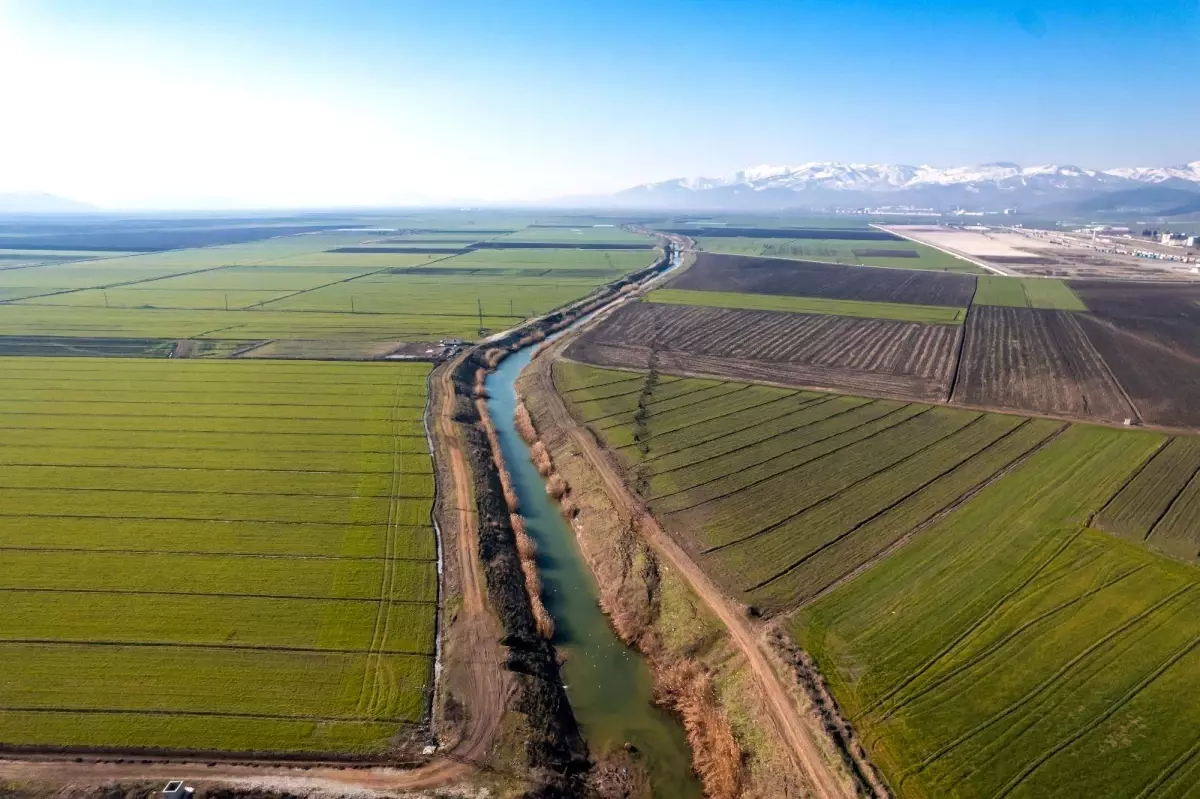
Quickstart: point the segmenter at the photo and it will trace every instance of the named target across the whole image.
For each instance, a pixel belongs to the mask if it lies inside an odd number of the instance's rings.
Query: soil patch
[[[695,264],[669,284],[671,288],[716,291],[819,297],[837,299],[963,307],[969,304],[975,288],[974,276],[942,272],[859,267],[796,260],[765,258],[698,252]]]

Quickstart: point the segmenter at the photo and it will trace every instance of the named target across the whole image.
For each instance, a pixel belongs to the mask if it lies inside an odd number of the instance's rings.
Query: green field
[[[750,310],[761,310],[867,318],[878,318],[921,323],[962,324],[967,309],[939,306],[830,299],[824,298],[676,289],[658,289],[647,294],[647,301],[669,304],[720,307]]]
[[[502,243],[507,242],[551,243],[569,247],[575,244],[648,244],[652,242],[643,235],[628,232],[617,226],[609,224],[589,224],[571,225],[558,223],[552,226],[534,225],[515,232],[490,238],[489,240]]]
[[[764,613],[800,610],[789,622],[800,644],[816,658],[838,701],[899,797],[1185,796],[1200,774],[1195,735],[1200,713],[1187,698],[1200,675],[1200,570],[1195,565],[1200,517],[1200,451],[1195,440],[942,407],[781,389],[726,381],[671,378],[557,362],[554,379],[576,415],[616,454],[655,515],[730,593]],[[1162,558],[1158,548],[1192,564]],[[1091,528],[1090,523],[1137,543]]]
[[[1097,516],[1096,522],[1098,527],[1186,560],[1200,561],[1200,524],[1195,523],[1200,514],[1200,438],[1178,438],[1170,440]]]
[[[434,536],[429,520],[434,479],[422,425],[427,365],[31,358],[0,358],[0,425],[6,429],[0,464],[0,588],[6,600],[0,634],[0,744],[13,745],[173,748],[240,751],[381,753],[397,730],[423,721],[432,666],[437,585]]]
[[[1186,699],[1200,675],[1198,571],[1085,527],[1086,520],[1161,443],[1155,435],[1075,426],[1005,478],[882,563],[800,613],[793,624],[799,641],[817,658],[838,699],[867,740],[872,753],[900,796],[1183,796],[1197,784],[1195,733],[1200,721],[1195,704]]]
[[[1050,278],[1017,278],[982,274],[977,280],[977,288],[973,303],[985,305],[1077,311],[1087,311],[1086,307],[1064,281]]]
[[[575,412],[619,457],[658,519],[690,543],[698,560],[733,594],[765,610],[784,610],[814,596],[875,557],[916,528],[1037,447],[1063,427],[1062,423],[927,405],[798,391],[736,382],[661,377],[647,395],[646,376],[563,362],[555,364],[555,380]]]
[[[526,240],[556,242],[580,235],[590,243],[646,243],[646,250],[583,250],[567,248],[468,251],[457,255],[455,248],[475,241],[504,238],[503,230],[476,234],[455,229],[405,234],[398,233],[338,231],[277,237],[248,243],[128,255],[83,253],[92,260],[46,261],[40,265],[0,270],[0,336],[50,336],[80,338],[217,339],[240,341],[275,339],[381,341],[435,341],[448,337],[476,339],[480,329],[502,330],[580,298],[604,284],[652,263],[658,256],[654,239],[613,228],[594,228],[577,235],[566,227],[516,229]],[[426,247],[439,240],[451,250],[433,253],[387,252],[403,246]],[[363,247],[380,251],[340,252]]]
[[[969,274],[982,274],[983,270],[968,262],[928,246],[904,240],[855,240],[847,239],[719,237],[701,236],[695,239],[699,248],[708,252],[829,262],[843,264],[958,272]],[[895,256],[868,254],[873,250],[912,252],[914,256]]]

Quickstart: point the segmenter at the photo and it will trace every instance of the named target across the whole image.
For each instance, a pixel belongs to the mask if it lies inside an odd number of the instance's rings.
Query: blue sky
[[[644,181],[699,174],[718,175],[752,164],[829,160],[947,165],[1002,160],[1024,163],[1069,162],[1091,167],[1174,164],[1199,159],[1200,2],[823,2],[383,2],[229,2],[0,0],[0,94],[10,112],[0,130],[0,190],[45,190],[113,207],[342,205],[439,200],[525,200],[607,192]]]

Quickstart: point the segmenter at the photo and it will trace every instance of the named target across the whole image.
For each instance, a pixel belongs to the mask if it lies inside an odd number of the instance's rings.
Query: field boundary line
[[[1197,738],[1196,742],[1187,750],[1170,763],[1148,784],[1133,799],[1147,799],[1169,782],[1193,759],[1200,753],[1200,738]]]
[[[1051,759],[1074,744],[1080,739],[1106,721],[1183,658],[1192,652],[1200,643],[1200,638],[1195,638],[1189,643],[1184,645],[1174,652],[1141,680],[1089,721],[1053,746],[1028,765],[995,794],[996,799],[1002,799],[1007,796],[1019,785]]]
[[[585,400],[577,401],[571,400],[574,404],[579,405],[624,397],[642,393],[642,388],[640,386],[637,390],[631,391],[623,391],[617,394],[606,395],[597,397],[591,397]],[[668,375],[665,379],[660,379],[657,384],[658,386],[669,385],[680,382],[686,378]],[[630,382],[633,380],[644,383],[637,375],[633,378],[604,384],[600,387]],[[583,387],[575,390],[587,390],[594,387]]]
[[[1069,320],[1068,324],[1074,328],[1081,339],[1099,364],[1104,373],[1116,388],[1128,407],[1136,423],[1141,424],[1143,419],[1142,415],[1138,407],[1114,373],[1106,360],[1091,340],[1086,331],[1079,322],[1073,311],[1057,310],[1057,314],[1065,314],[1065,318]]]
[[[964,430],[975,425],[979,421],[986,418],[986,414],[980,414],[964,424],[922,445],[916,450],[899,460],[870,472],[828,495],[812,502],[808,505],[792,512],[778,521],[739,539],[703,550],[700,554],[709,554],[739,544],[775,530],[807,512],[823,505],[853,490],[864,483],[897,467],[901,466],[910,459],[952,438]],[[759,585],[749,590],[760,587]]]
[[[962,460],[936,474],[916,488],[906,493],[841,534],[808,553],[775,575],[746,590],[751,591],[756,590],[784,576],[805,563],[818,554],[836,545],[869,524],[897,507],[901,504],[964,465],[985,453],[1029,424],[1029,420],[1025,420],[981,447]],[[903,465],[909,458],[907,458],[882,471],[887,471],[894,467]],[[967,429],[968,425],[956,432]]]
[[[1182,496],[1187,492],[1188,488],[1200,478],[1200,465],[1197,465],[1191,476],[1182,486],[1155,520],[1153,524],[1148,528],[1147,532],[1142,540],[1147,542],[1151,538],[1159,526],[1168,515]]]
[[[429,563],[436,561],[436,557],[424,557],[394,556],[390,558],[382,556],[369,556],[292,553],[263,553],[193,550],[173,550],[75,547],[41,547],[8,545],[0,544],[0,551],[39,552],[106,553],[128,555],[156,555],[191,556],[229,558],[281,559],[285,560],[380,561]]]
[[[160,709],[87,708],[51,707],[37,706],[0,706],[0,713],[54,713],[76,715],[128,715],[179,716],[256,719],[305,722],[342,723],[361,723],[398,724],[416,727],[417,722],[402,718],[358,719],[351,717],[336,717],[211,711]]]
[[[51,406],[60,404],[73,403],[85,404],[89,406],[105,405],[146,406],[150,407],[183,405],[198,406],[228,407],[232,402],[213,402],[189,400],[179,401],[95,399],[80,392],[77,397],[50,399],[14,398],[6,396],[0,390],[0,405],[8,403],[28,403]],[[235,403],[240,406],[282,408],[337,408],[341,409],[358,408],[369,410],[375,406],[364,404],[360,405],[340,403],[251,402],[238,399]],[[424,406],[407,405],[398,407],[409,409],[423,408]],[[340,419],[357,417],[335,417]],[[107,414],[88,414],[92,415],[109,415]]]
[[[150,516],[101,516],[78,514],[48,514],[8,513],[0,511],[0,518],[54,518],[114,520],[177,521],[222,522],[243,523],[262,523],[286,525],[327,525],[349,527],[371,527],[380,526],[380,522],[342,522],[322,521],[318,522],[308,521],[268,519],[231,519],[208,517],[172,517]],[[421,500],[428,500],[424,496]]]
[[[1031,584],[1080,536],[1083,528],[1081,527],[1063,536],[1063,541],[1033,567],[1029,574],[1012,588],[1001,596],[957,636],[896,685],[879,697],[859,714],[859,719],[873,714],[893,697],[913,682],[920,678],[946,656],[954,651],[993,618],[994,614]]]
[[[84,432],[131,433],[148,433],[170,436],[202,434],[221,434],[243,438],[250,436],[296,436],[310,438],[316,436],[334,436],[382,439],[389,438],[388,434],[353,432],[307,431],[296,430],[284,431],[221,429],[137,428],[73,427],[0,426],[0,430],[31,431],[54,431],[70,433]],[[124,446],[118,447],[96,447],[96,449],[201,449],[227,451],[237,451],[256,450],[253,446],[233,447],[181,447],[177,445],[166,447]],[[316,452],[346,455],[367,452],[378,454],[389,454],[390,450],[309,449],[305,450],[279,449],[270,452]],[[403,433],[393,437],[408,440],[422,440],[422,435]],[[380,421],[376,420],[314,420],[319,421]],[[152,415],[129,417],[150,419],[159,418]],[[249,417],[253,419],[271,421],[269,417]],[[208,419],[233,418],[229,417],[204,417]],[[62,416],[78,416],[74,414],[58,414]],[[180,419],[194,417],[179,416],[174,418]]]
[[[305,595],[259,594],[249,594],[225,592],[172,591],[128,589],[60,588],[37,587],[0,587],[0,593],[80,594],[97,594],[121,596],[171,596],[208,597],[238,599],[253,599],[324,602],[351,602],[366,603],[379,601],[377,597],[348,597]],[[408,599],[395,599],[392,604],[419,605],[433,605],[435,600]],[[431,561],[422,561],[426,563],[434,563]]]
[[[434,648],[430,689],[426,692],[427,700],[424,712],[424,722],[433,729],[436,698],[439,694],[442,675],[443,638],[444,550],[443,534],[439,523],[437,509],[442,497],[436,477],[436,468],[432,462],[436,452],[430,420],[434,411],[433,400],[434,393],[433,368],[426,373],[425,387],[426,399],[425,410],[422,418],[433,480],[433,495],[430,507],[429,518],[434,537],[436,564],[435,604],[434,613]]]
[[[306,289],[298,290],[258,303],[247,306],[238,310],[251,311],[261,308],[265,305],[322,289],[351,282],[355,280],[388,272],[397,267],[393,266],[388,266],[380,269],[370,271],[359,275],[355,275],[328,283]],[[415,266],[424,267],[432,264],[451,259],[459,253],[454,253],[441,258],[431,259]],[[322,251],[313,256],[328,254],[328,251]],[[288,312],[285,309],[270,309],[268,310]],[[277,258],[269,260],[281,260]]]
[[[1099,509],[1088,518],[1089,526],[1102,515],[1131,484],[1166,450],[1175,439],[1168,437],[1163,440],[1125,479],[1108,499],[1101,505]],[[1188,481],[1184,481],[1185,488]],[[1148,530],[1146,535],[1150,534]]]
[[[307,647],[257,644],[223,644],[208,642],[132,641],[110,640],[37,639],[32,638],[0,638],[0,646],[42,646],[116,648],[158,648],[224,650],[240,650],[256,652],[270,652],[341,655],[371,655],[373,651],[364,649]],[[401,650],[383,650],[381,654],[417,658],[433,658],[433,653],[410,650]]]
[[[958,344],[949,382],[948,390],[945,402],[949,404],[953,403],[955,394],[957,390],[959,377],[963,369],[963,359],[966,343],[971,311],[974,306],[974,297],[978,290],[978,281],[976,281],[976,287],[972,295],[971,301],[967,307],[963,322],[960,327]]]
[[[686,398],[698,393],[718,388],[723,388],[734,384],[730,381],[724,381],[714,386],[706,386],[659,400],[647,403],[647,410],[650,415],[654,415],[653,405],[666,402],[682,397]],[[725,391],[668,409],[672,411],[687,408],[744,391],[749,385],[741,385],[730,391]],[[637,406],[631,409],[607,414],[584,422],[589,425],[593,425],[597,422],[606,422],[623,415],[637,413]],[[595,428],[602,431],[616,425],[609,425],[608,427],[598,426]]]
[[[802,467],[831,456],[837,452],[886,432],[893,430],[908,421],[931,411],[934,406],[930,406],[910,416],[905,417],[843,447],[829,451],[792,465],[782,470],[727,492],[665,513],[672,514],[683,512],[708,503],[725,499],[735,494],[752,488]],[[735,475],[806,448],[829,440],[845,433],[851,433],[869,424],[881,420],[910,408],[918,403],[909,403],[873,419],[845,430],[797,447],[734,473]],[[657,500],[694,490],[730,476],[726,474],[692,487],[653,498]]]
[[[383,648],[386,641],[391,606],[388,602],[393,591],[394,569],[386,565],[381,574],[381,585],[374,628],[370,646],[372,650]],[[380,663],[373,661],[374,655],[368,654],[355,712],[369,714],[377,701]],[[383,531],[385,557],[393,557],[396,504],[394,496],[389,498],[386,526]],[[398,490],[398,471],[400,467],[399,446],[397,441],[393,438],[392,467],[389,485],[391,494]],[[399,387],[394,396],[390,416],[393,425]],[[368,703],[363,706],[364,697]]]
[[[900,703],[892,707],[877,720],[881,722],[892,716],[896,710],[936,689],[940,684],[954,677],[982,661],[1035,625],[1078,603],[1094,596],[1147,568],[1145,563],[1106,581],[1050,608],[1014,628],[947,672],[939,675],[937,680],[909,695]]]
[[[749,424],[729,430],[706,439],[671,450],[655,453],[647,457],[644,462],[648,464],[665,457],[672,455],[753,429],[767,423],[779,420],[794,414],[832,401],[833,397],[819,397],[800,404],[787,410],[783,413],[760,420],[756,420]],[[615,448],[618,451],[629,448],[630,444]],[[802,425],[798,425],[790,430],[799,429]],[[650,436],[651,440],[656,436]]]
[[[1107,644],[1118,638],[1139,623],[1193,589],[1194,585],[1186,584],[1126,620],[1067,661],[1062,666],[1009,705],[944,745],[921,760],[905,769],[901,781],[915,773],[919,773],[951,751],[993,725],[1017,712],[1044,692]],[[1200,643],[1200,639],[1196,639],[1191,646]]]
[[[785,430],[774,436],[768,436],[715,455],[710,456],[662,471],[654,471],[652,476],[656,477],[669,474],[690,468],[751,449],[767,442],[773,438],[788,435],[804,428],[830,420],[849,412],[870,405],[873,401],[851,407],[830,415],[794,426]],[[669,494],[665,494],[654,498],[659,499],[676,495],[680,491],[676,491]],[[789,454],[810,445],[790,449],[781,454]],[[821,443],[830,437],[826,437],[812,441],[812,444]],[[736,432],[743,432],[748,429],[752,429],[760,425],[755,425],[750,427],[740,429]],[[674,454],[692,448],[686,447],[667,454]],[[771,460],[769,459],[757,463],[758,466]],[[887,413],[876,419],[887,417]],[[718,437],[710,440],[717,440],[722,437]],[[702,483],[698,488],[706,483]],[[782,417],[773,417],[777,419]],[[849,428],[852,430],[857,428]]]
[[[568,396],[573,393],[586,390],[602,388],[639,379],[635,374],[633,377],[623,377],[619,379],[596,384],[590,384],[579,386],[575,388],[566,390],[561,392],[563,396]],[[681,378],[674,378],[677,380]]]
[[[413,495],[387,494],[329,494],[313,492],[248,492],[223,490],[149,489],[120,488],[85,486],[68,487],[60,486],[29,486],[0,484],[0,490],[23,491],[87,493],[91,492],[166,495],[201,496],[219,495],[224,496],[255,497],[303,497],[329,499],[350,499],[354,498],[373,499],[430,499],[433,494]]]
[[[388,474],[388,471],[362,470],[340,470],[322,469],[308,470],[287,468],[222,466],[218,467],[192,466],[146,466],[138,464],[83,464],[5,461],[3,451],[0,449],[0,468],[7,467],[61,469],[137,470],[148,471],[196,471],[218,473],[261,472],[277,474],[336,475],[346,475]],[[414,475],[434,476],[433,472],[416,472],[406,471],[405,474]],[[88,450],[106,450],[115,448],[102,447],[94,448],[88,446]],[[179,447],[179,451],[190,451],[190,448]],[[330,452],[335,455],[344,453]]]
[[[680,426],[661,431],[645,437],[642,441],[650,441],[658,437],[686,430],[701,424],[705,424],[740,413],[760,408],[788,399],[792,399],[796,394],[801,393],[797,391],[783,397],[779,397],[750,405],[746,405],[714,416],[688,421]],[[818,402],[814,400],[806,400],[791,411],[764,419],[759,424],[782,418],[798,410],[802,410]],[[633,444],[614,448],[615,452],[626,449]],[[673,412],[673,409],[663,412],[664,416]],[[653,421],[653,414],[649,421]],[[739,428],[743,430],[748,428]]]

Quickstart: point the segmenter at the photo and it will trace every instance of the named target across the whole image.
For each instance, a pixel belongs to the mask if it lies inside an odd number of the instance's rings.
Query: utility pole
[[[350,298],[351,310],[352,314],[356,313],[353,295],[352,294]]]
[[[513,315],[513,301],[510,297],[510,312],[509,316],[512,317]]]
[[[102,291],[105,305],[105,309],[109,307],[108,297],[107,296],[107,291]]]
[[[227,292],[224,296],[225,311],[228,311],[229,309],[228,295]]]
[[[481,299],[477,298],[477,307],[478,311],[479,325],[478,329],[483,331],[483,319],[482,312]]]

